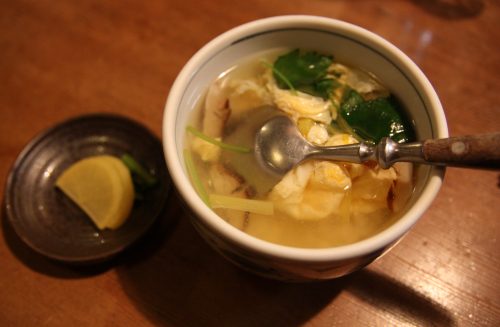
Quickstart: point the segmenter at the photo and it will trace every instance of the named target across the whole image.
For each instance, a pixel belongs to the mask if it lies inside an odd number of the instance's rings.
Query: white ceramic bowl
[[[414,195],[400,219],[388,228],[369,238],[350,245],[321,249],[309,249],[289,247],[270,243],[250,236],[228,224],[207,207],[197,194],[187,177],[183,155],[185,126],[192,111],[210,83],[221,73],[238,63],[241,59],[266,50],[283,47],[313,50],[334,55],[337,61],[347,63],[373,73],[400,99],[415,124],[418,139],[448,137],[446,120],[438,97],[428,80],[417,66],[400,50],[379,36],[362,28],[342,21],[321,17],[299,15],[266,18],[241,25],[215,38],[196,53],[184,67],[173,84],[166,104],[163,121],[163,143],[168,168],[177,191],[191,214],[192,222],[203,237],[229,260],[248,270],[264,276],[286,280],[309,280],[335,278],[349,273],[365,266],[380,256],[400,239],[418,220],[434,199],[442,183],[444,169],[422,165],[417,170],[417,179]]]

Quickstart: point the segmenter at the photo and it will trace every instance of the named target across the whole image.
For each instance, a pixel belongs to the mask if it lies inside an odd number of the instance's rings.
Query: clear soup
[[[303,162],[281,178],[269,175],[255,160],[253,152],[255,133],[266,120],[275,115],[288,115],[296,124],[302,134],[309,142],[322,146],[350,144],[370,136],[370,127],[363,129],[363,112],[374,108],[387,116],[384,107],[391,94],[376,77],[368,73],[311,52],[292,53],[289,49],[276,49],[245,60],[222,74],[211,84],[193,112],[186,136],[186,163],[191,180],[201,197],[223,219],[235,227],[255,237],[278,244],[307,248],[325,248],[353,243],[371,236],[390,226],[398,217],[413,192],[414,170],[410,163],[399,163],[386,170],[380,168],[375,163],[357,164],[317,160]],[[293,76],[294,70],[288,70],[287,63],[316,69],[323,64],[313,83],[290,81],[276,67]],[[404,112],[399,106],[391,109],[404,116]],[[356,96],[356,108],[348,94]],[[354,121],[348,114],[361,114]],[[295,89],[293,82],[300,86]]]

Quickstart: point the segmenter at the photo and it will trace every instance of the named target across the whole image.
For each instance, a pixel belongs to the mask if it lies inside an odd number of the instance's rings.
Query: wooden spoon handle
[[[469,136],[454,137],[442,139],[431,140],[427,140],[423,142],[422,152],[424,157],[427,162],[438,164],[438,163],[451,166],[491,169],[500,169],[500,133],[492,133],[490,134],[484,134]]]

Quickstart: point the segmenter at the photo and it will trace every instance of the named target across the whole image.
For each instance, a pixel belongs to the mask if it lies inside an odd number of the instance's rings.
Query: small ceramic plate
[[[145,127],[129,119],[120,116],[104,114],[94,114],[80,117],[63,122],[39,135],[28,144],[16,160],[7,179],[4,202],[7,216],[14,230],[25,243],[36,251],[50,258],[66,262],[79,263],[99,262],[112,257],[130,245],[145,233],[162,211],[167,199],[170,188],[170,181],[164,159],[161,142]],[[159,179],[159,183],[143,199],[135,201],[131,215],[121,227],[115,230],[98,230],[89,218],[54,185],[57,178],[71,164],[83,158],[95,155],[107,154],[119,157],[126,153],[130,154],[140,163]]]

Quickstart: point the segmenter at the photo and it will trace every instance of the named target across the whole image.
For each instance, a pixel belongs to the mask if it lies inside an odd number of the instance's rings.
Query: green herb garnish
[[[220,141],[214,138],[208,136],[203,133],[195,128],[191,126],[187,126],[186,129],[188,131],[199,138],[204,140],[205,141],[218,146],[223,149],[239,153],[249,153],[252,151],[250,148],[234,145],[228,144]]]
[[[122,162],[126,165],[129,170],[131,174],[135,192],[135,197],[140,200],[144,198],[144,193],[155,186],[158,182],[157,178],[153,175],[129,154],[124,154],[121,158]]]
[[[188,149],[184,149],[184,158],[187,171],[190,178],[196,190],[200,197],[204,202],[205,204],[210,205],[208,194],[204,187],[200,177],[196,169],[191,153]]]
[[[273,71],[273,74],[277,80],[281,81],[280,82],[285,84],[287,89],[289,89],[293,92],[295,92],[296,91],[294,87],[290,81],[273,65],[265,61],[264,60],[263,64],[268,67]]]
[[[273,75],[279,87],[283,89],[295,89],[312,95],[321,97],[324,99],[328,99],[335,85],[335,81],[327,77],[327,70],[333,61],[333,57],[322,55],[316,52],[308,52],[302,53],[297,49],[277,58],[273,66]]]
[[[401,113],[402,111],[394,97],[382,98],[378,98],[371,100],[364,100],[362,96],[352,88],[345,92],[341,103],[339,120],[344,120],[354,132],[362,138],[377,143],[384,137],[389,137],[399,143],[413,141],[415,137],[414,132],[412,127]]]

